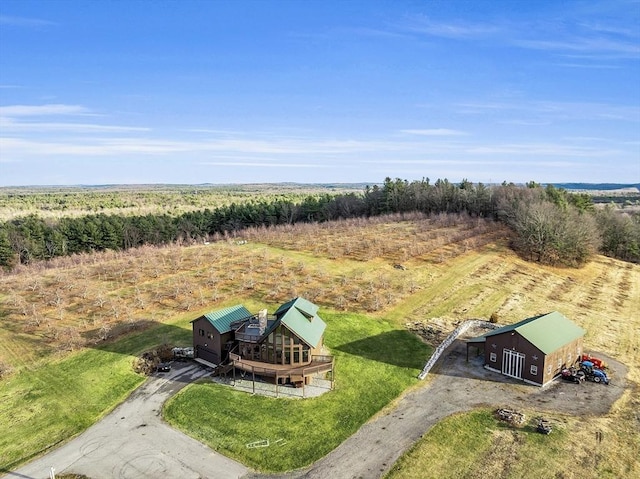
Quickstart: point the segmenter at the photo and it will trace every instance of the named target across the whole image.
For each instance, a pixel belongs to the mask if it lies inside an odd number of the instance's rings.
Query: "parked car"
[[[163,362],[158,364],[157,369],[158,372],[169,372],[171,369],[171,363],[167,362]]]

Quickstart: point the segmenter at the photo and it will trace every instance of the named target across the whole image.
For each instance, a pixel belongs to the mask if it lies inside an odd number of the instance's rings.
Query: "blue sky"
[[[0,186],[129,183],[232,183],[295,182],[309,183],[382,182],[384,178],[469,180],[473,182],[640,182],[640,0],[568,1],[527,0],[337,1],[1,0],[0,5]]]

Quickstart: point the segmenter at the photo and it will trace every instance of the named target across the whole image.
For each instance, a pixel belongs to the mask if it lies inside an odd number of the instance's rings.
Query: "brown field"
[[[28,369],[69,351],[190,312],[194,313],[241,301],[248,305],[278,304],[298,295],[331,309],[362,312],[415,329],[417,324],[445,332],[467,318],[487,319],[494,312],[502,323],[510,323],[539,313],[558,310],[587,330],[584,349],[604,352],[629,366],[629,389],[608,415],[584,423],[567,418],[576,433],[569,438],[566,447],[585,453],[581,438],[588,442],[594,429],[604,430],[608,441],[601,446],[633,463],[640,449],[640,371],[640,266],[599,256],[581,269],[546,267],[524,261],[508,248],[509,232],[501,224],[462,215],[429,217],[410,215],[252,230],[230,240],[204,245],[159,248],[145,247],[127,252],[110,252],[59,259],[54,262],[23,267],[0,276],[0,362],[6,370]],[[596,477],[589,462],[576,466],[583,477]]]

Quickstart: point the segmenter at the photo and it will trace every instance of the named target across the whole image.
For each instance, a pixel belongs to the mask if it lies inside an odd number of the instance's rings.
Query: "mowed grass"
[[[32,370],[25,370],[2,382],[0,390],[0,470],[4,472],[86,429],[128,396],[132,390],[144,381],[144,377],[133,372],[132,361],[137,354],[164,342],[189,344],[191,333],[182,319],[174,325],[161,325],[143,332],[132,335],[116,343],[102,345],[72,354],[61,360],[53,361]]]
[[[320,312],[327,323],[326,343],[336,357],[336,389],[316,398],[301,400],[268,398],[235,391],[229,387],[207,382],[191,385],[167,402],[164,414],[169,423],[220,452],[260,471],[279,472],[303,467],[319,459],[335,448],[369,419],[417,381],[416,377],[432,350],[413,335],[382,320],[374,320],[363,315]],[[270,440],[270,447],[248,449],[246,444],[266,439]]]

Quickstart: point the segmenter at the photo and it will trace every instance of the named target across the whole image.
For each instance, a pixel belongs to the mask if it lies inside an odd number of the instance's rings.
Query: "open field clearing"
[[[334,185],[254,184],[226,186],[220,185],[113,185],[82,187],[0,187],[0,222],[32,214],[45,218],[77,217],[96,213],[126,215],[165,214],[178,215],[190,211],[227,206],[233,203],[239,204],[258,199],[270,199],[287,198],[291,200],[298,200],[310,195],[358,192],[363,191],[363,185]]]
[[[556,309],[587,330],[584,350],[601,351],[629,366],[630,388],[607,416],[582,422],[571,416],[560,417],[565,430],[547,442],[525,435],[523,439],[492,424],[485,411],[459,417],[483,425],[490,440],[519,459],[526,454],[552,458],[545,463],[544,477],[612,477],[636,461],[640,446],[638,410],[640,346],[640,266],[599,256],[582,269],[547,268],[523,261],[507,248],[509,232],[499,224],[460,216],[426,218],[412,216],[255,230],[229,241],[188,247],[142,248],[123,253],[110,252],[59,259],[51,263],[22,267],[0,276],[0,361],[5,371],[12,370],[2,382],[0,401],[0,469],[12,466],[84,429],[111,408],[144,379],[128,369],[135,355],[164,341],[185,345],[190,342],[189,320],[208,310],[242,302],[250,309],[272,307],[298,295],[317,303],[328,319],[327,342],[337,356],[337,390],[327,396],[325,413],[337,421],[338,402],[348,401],[377,380],[383,391],[372,388],[381,399],[367,398],[361,415],[353,413],[330,443],[333,447],[408,386],[430,353],[416,344],[416,356],[394,364],[394,351],[383,351],[385,359],[376,360],[372,351],[342,351],[339,345],[385,333],[407,329],[449,332],[461,321],[474,318],[487,319],[494,312],[504,324]],[[170,411],[190,433],[226,453],[237,455],[246,437],[260,435],[255,422],[269,423],[274,417],[253,418],[245,423],[237,416],[238,440],[227,440],[215,430],[198,429],[184,412],[190,402],[212,404],[230,394],[219,387],[201,384],[187,389],[171,403]],[[460,447],[492,471],[504,459],[497,454],[485,454],[486,446],[471,435],[459,434]],[[431,435],[439,442],[458,427],[454,417],[429,433],[416,454],[430,459]],[[257,457],[248,459],[253,466],[278,471],[293,465]],[[612,452],[592,460],[585,450],[594,447],[595,429],[603,432],[605,440],[597,448]],[[568,463],[559,447],[585,459],[571,463],[571,475],[562,476]],[[431,465],[407,459],[402,470],[426,471]],[[448,466],[451,474],[431,477],[464,477],[464,470]],[[444,470],[446,463],[433,456],[434,471]],[[282,411],[278,414],[303,414],[304,406],[287,406],[301,411]],[[389,383],[388,389],[376,374],[376,363]],[[303,463],[313,460],[308,451],[298,451]],[[427,342],[437,343],[437,335],[423,335]],[[330,426],[317,417],[318,429]],[[257,398],[238,396],[243,403]],[[519,477],[515,468],[506,477]],[[294,437],[302,431],[284,432]]]

